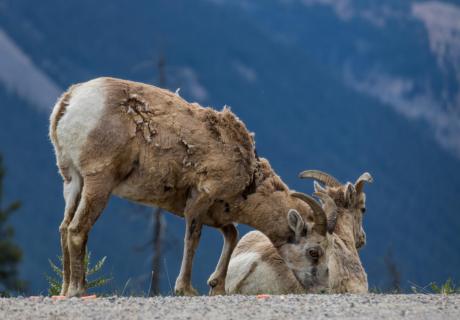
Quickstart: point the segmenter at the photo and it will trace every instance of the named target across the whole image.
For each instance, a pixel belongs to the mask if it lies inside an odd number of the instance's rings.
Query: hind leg
[[[59,227],[62,255],[63,277],[62,285],[60,295],[66,295],[68,289],[70,277],[70,264],[69,251],[67,237],[68,237],[67,230],[77,208],[80,196],[82,185],[81,177],[75,172],[70,173],[69,170],[65,170],[66,174],[64,180],[63,190],[64,189],[65,208],[64,217]]]
[[[84,260],[86,245],[89,233],[92,227],[102,212],[106,205],[114,185],[110,175],[98,174],[84,177],[83,182],[83,188],[77,210],[67,229],[68,235],[67,239],[70,257],[70,284],[67,292],[67,296],[78,296],[84,294],[85,290],[85,271]]]
[[[238,232],[235,226],[232,224],[219,228],[224,238],[224,243],[221,254],[216,269],[210,277],[207,284],[211,287],[209,295],[220,295],[225,294],[225,280],[227,272],[230,259],[234,249],[237,243],[238,237]]]

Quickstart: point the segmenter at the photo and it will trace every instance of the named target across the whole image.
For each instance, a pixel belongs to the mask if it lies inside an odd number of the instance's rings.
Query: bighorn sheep
[[[103,210],[111,194],[147,205],[158,206],[186,219],[183,257],[180,272],[175,284],[175,294],[196,295],[191,283],[192,262],[199,240],[203,224],[219,228],[224,238],[224,246],[216,269],[208,281],[213,295],[225,293],[225,279],[229,260],[237,241],[237,230],[233,223],[247,224],[266,234],[285,261],[295,261],[296,268],[309,273],[308,253],[316,257],[319,244],[326,240],[327,219],[325,215],[311,209],[309,205],[294,195],[271,168],[267,160],[257,157],[252,136],[241,121],[228,109],[219,112],[209,108],[204,108],[195,103],[191,104],[171,92],[145,84],[112,78],[98,78],[69,88],[56,103],[50,119],[50,137],[54,146],[59,169],[64,181],[65,212],[60,228],[63,263],[63,282],[61,294],[69,296],[82,295],[85,290],[85,283],[83,259],[89,232]]]
[[[362,217],[365,211],[365,196],[363,189],[365,182],[373,182],[370,173],[365,173],[359,177],[355,184],[348,183],[344,185],[340,184],[337,179],[325,173],[313,170],[301,172],[300,178],[313,178],[325,184],[325,188],[321,187],[315,180],[315,195],[322,200],[324,209],[328,215],[328,245],[326,251],[327,264],[329,272],[328,285],[328,291],[332,293],[364,293],[368,291],[367,276],[360,260],[357,250],[365,244],[366,238],[362,225]],[[325,286],[320,281],[310,288],[301,286],[287,264],[283,262],[278,253],[271,244],[269,239],[259,232],[255,231],[244,236],[239,242],[232,255],[229,265],[226,281],[226,292],[232,294],[257,294],[267,292],[279,294],[307,292],[317,292],[323,290]],[[314,210],[323,210],[312,205]]]

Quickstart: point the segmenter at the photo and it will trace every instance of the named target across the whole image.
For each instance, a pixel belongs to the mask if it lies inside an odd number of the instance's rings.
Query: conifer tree
[[[9,296],[12,292],[23,293],[26,288],[25,282],[19,279],[18,274],[18,266],[22,259],[22,250],[13,242],[14,230],[12,226],[8,224],[8,220],[13,213],[20,208],[20,201],[15,201],[4,207],[4,184],[5,169],[3,165],[3,159],[0,154],[0,296]]]

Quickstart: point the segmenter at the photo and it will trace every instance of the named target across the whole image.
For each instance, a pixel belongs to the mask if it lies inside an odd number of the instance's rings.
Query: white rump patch
[[[71,160],[78,169],[78,161],[82,150],[91,131],[98,126],[100,119],[103,114],[105,106],[105,94],[104,87],[102,86],[104,79],[99,78],[82,84],[73,90],[69,104],[64,115],[58,123],[57,132],[58,141],[62,151],[61,156],[65,159]]]

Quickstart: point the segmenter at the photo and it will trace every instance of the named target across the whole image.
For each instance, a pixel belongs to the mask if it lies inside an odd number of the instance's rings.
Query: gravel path
[[[63,300],[55,300],[43,297],[0,299],[0,319],[113,319],[234,319],[238,320],[251,319],[346,319],[460,319],[460,295],[394,295],[370,294],[368,295],[299,295],[273,296],[263,299],[252,296],[200,297],[188,298],[184,297],[130,298],[111,297],[86,300],[75,298]]]

